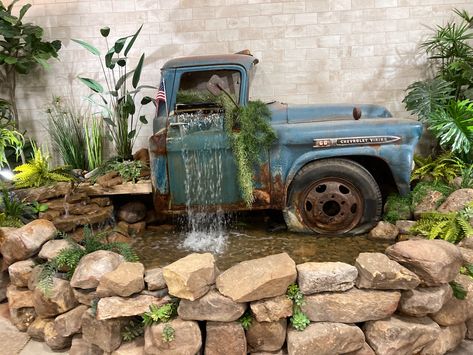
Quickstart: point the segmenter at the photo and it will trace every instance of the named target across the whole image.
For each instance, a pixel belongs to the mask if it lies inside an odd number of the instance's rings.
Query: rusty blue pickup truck
[[[376,105],[294,105],[278,102],[267,103],[271,115],[271,125],[277,134],[276,140],[262,158],[262,164],[254,172],[254,202],[250,207],[243,202],[237,179],[237,169],[228,139],[223,128],[225,117],[222,107],[206,101],[210,81],[218,77],[220,83],[239,105],[248,105],[249,89],[259,60],[248,54],[230,54],[179,58],[170,60],[163,65],[157,113],[153,123],[153,134],[150,140],[151,167],[156,211],[165,214],[182,214],[194,207],[229,212],[247,210],[274,209],[282,211],[288,228],[293,231],[333,235],[362,233],[374,226],[381,217],[383,201],[389,193],[407,194],[409,190],[414,150],[422,132],[422,124],[414,120],[394,118],[386,108]],[[184,99],[189,92],[194,93],[195,101]]]

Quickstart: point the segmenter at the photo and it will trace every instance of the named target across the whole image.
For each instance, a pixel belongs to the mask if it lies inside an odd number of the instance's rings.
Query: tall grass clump
[[[84,128],[88,162],[88,169],[92,170],[100,166],[103,162],[103,143],[104,131],[102,122],[99,118],[95,117],[91,117],[88,121],[84,121]]]

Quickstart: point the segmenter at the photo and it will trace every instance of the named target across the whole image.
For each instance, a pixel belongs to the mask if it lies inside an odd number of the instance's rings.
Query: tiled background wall
[[[427,75],[426,60],[419,49],[419,44],[436,24],[443,24],[454,17],[452,8],[466,9],[473,12],[473,0],[181,0],[21,0],[17,7],[28,2],[33,4],[26,19],[45,27],[47,39],[60,39],[63,43],[59,62],[53,62],[50,72],[41,72],[20,81],[18,98],[21,114],[22,126],[39,139],[44,139],[45,108],[52,95],[72,95],[78,100],[87,92],[77,80],[77,75],[99,78],[101,70],[97,59],[70,40],[74,38],[86,40],[104,50],[105,44],[99,33],[101,26],[111,27],[111,40],[133,33],[143,23],[143,30],[131,54],[136,61],[140,53],[145,52],[147,56],[143,84],[158,85],[161,65],[168,59],[179,56],[236,52],[247,48],[261,60],[251,93],[252,97],[267,100],[275,99],[292,103],[348,103],[363,102],[384,104],[396,115],[407,116],[401,103],[405,88],[415,80]],[[138,146],[145,146],[152,129],[150,124],[141,130]]]

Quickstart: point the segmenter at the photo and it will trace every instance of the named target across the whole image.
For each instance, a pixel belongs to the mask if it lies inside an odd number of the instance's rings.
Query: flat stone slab
[[[358,274],[357,270],[354,266],[340,262],[309,262],[297,265],[298,279],[298,284],[302,293],[306,295],[320,292],[333,291],[344,291],[353,287]]]

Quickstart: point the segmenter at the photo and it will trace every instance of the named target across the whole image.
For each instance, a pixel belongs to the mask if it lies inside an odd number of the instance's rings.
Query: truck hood
[[[347,104],[325,105],[300,105],[288,104],[277,102],[273,102],[267,105],[272,113],[272,121],[275,123],[301,123],[321,121],[340,120],[353,120],[353,109],[358,106],[362,111],[361,119],[372,118],[387,118],[392,117],[391,113],[383,106],[366,104],[354,105]]]

